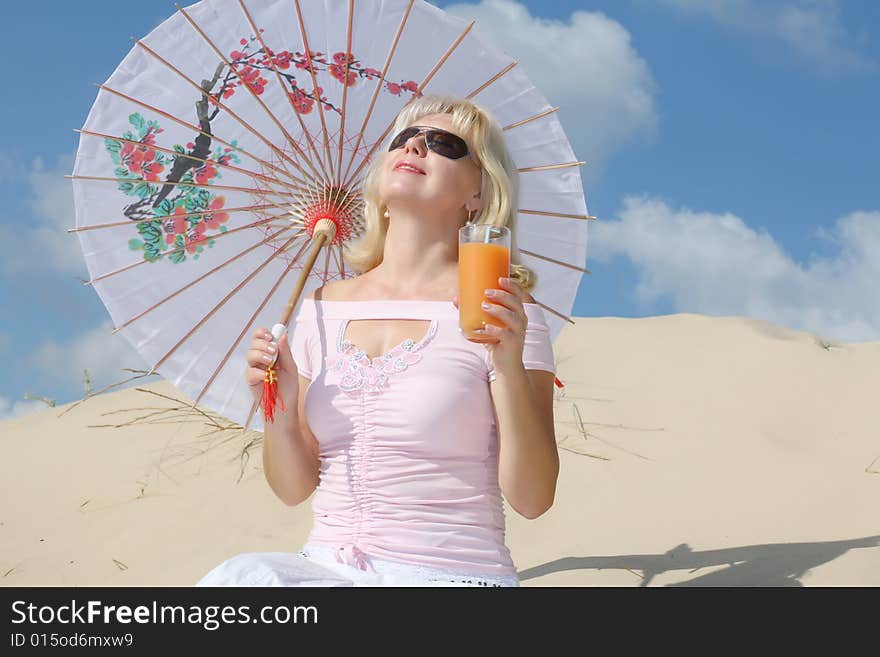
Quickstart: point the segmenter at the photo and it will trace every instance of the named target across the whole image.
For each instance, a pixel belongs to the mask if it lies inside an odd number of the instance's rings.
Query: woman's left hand
[[[485,292],[490,307],[482,309],[502,322],[504,326],[496,326],[487,322],[484,329],[477,332],[490,338],[495,338],[494,342],[483,343],[490,352],[496,372],[513,371],[524,366],[522,362],[526,328],[528,321],[523,304],[526,299],[526,294],[516,282],[509,278],[499,278],[499,284],[502,289],[492,289]],[[458,296],[453,296],[453,303],[458,308]]]

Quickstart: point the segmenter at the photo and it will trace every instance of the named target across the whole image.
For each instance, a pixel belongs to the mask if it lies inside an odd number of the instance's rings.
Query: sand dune
[[[639,319],[579,318],[563,330],[555,345],[559,375],[567,386],[557,391],[556,414],[561,470],[555,506],[537,520],[527,520],[507,506],[508,540],[523,586],[760,585],[880,585],[880,343],[837,344],[754,319],[683,314]],[[275,498],[262,477],[260,444],[253,444],[243,465],[240,456],[249,437],[229,430],[205,438],[204,418],[182,417],[115,428],[89,428],[93,425],[128,422],[152,411],[123,409],[172,407],[171,401],[133,389],[95,396],[65,413],[71,404],[0,423],[3,458],[0,462],[0,585],[190,585],[223,559],[244,551],[298,550],[311,528],[310,503],[291,509]],[[164,395],[186,399],[166,381],[143,386]]]

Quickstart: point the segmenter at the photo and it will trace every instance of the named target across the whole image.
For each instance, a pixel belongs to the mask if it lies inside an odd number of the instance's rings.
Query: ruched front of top
[[[458,310],[451,301],[395,300],[367,301],[332,301],[303,298],[291,329],[291,349],[300,374],[310,380],[305,397],[305,417],[320,447],[320,480],[312,501],[313,525],[305,547],[333,548],[339,561],[366,570],[366,556],[432,568],[491,575],[515,575],[516,570],[505,542],[505,514],[498,478],[498,436],[489,384],[496,378],[488,348],[465,339],[458,328]],[[429,320],[428,329],[421,339],[403,341],[387,353],[372,359],[344,336],[349,321],[370,319]],[[549,331],[542,309],[538,304],[523,304],[529,321],[522,360],[526,369],[555,370]]]

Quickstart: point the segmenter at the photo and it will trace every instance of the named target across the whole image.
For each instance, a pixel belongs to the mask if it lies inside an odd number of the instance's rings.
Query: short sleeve
[[[311,337],[313,321],[308,319],[304,319],[300,313],[295,320],[293,326],[293,331],[289,338],[292,356],[300,374],[310,380],[312,379],[311,349],[312,341]]]
[[[528,321],[526,329],[523,351],[523,364],[526,369],[540,369],[556,373],[555,360],[550,335],[549,327],[546,322],[541,307],[535,304],[524,304]],[[496,380],[496,375],[489,351],[486,350],[486,360],[488,368],[488,382]]]

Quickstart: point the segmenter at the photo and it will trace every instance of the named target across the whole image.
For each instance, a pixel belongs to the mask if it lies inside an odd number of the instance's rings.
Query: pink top
[[[516,570],[505,542],[505,515],[498,479],[498,439],[489,382],[496,379],[488,348],[463,338],[458,327],[459,311],[451,301],[397,300],[363,301],[334,301],[303,298],[291,333],[291,350],[300,373],[311,380],[305,395],[305,416],[320,446],[320,480],[312,502],[314,522],[305,547],[333,546],[339,560],[365,570],[360,552],[382,559],[478,574],[515,575]],[[427,333],[419,341],[406,340],[370,363],[366,353],[343,339],[347,322],[360,319],[400,319],[431,320]],[[525,303],[528,320],[523,356],[524,368],[555,371],[553,351],[544,314],[539,304]]]

